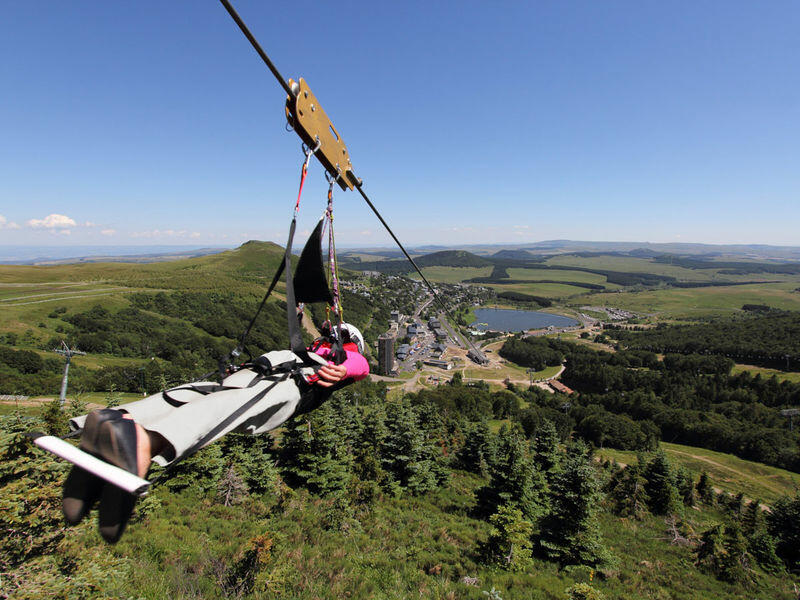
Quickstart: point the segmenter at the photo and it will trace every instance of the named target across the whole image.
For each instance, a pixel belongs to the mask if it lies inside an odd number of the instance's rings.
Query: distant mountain
[[[145,263],[162,262],[202,256],[222,252],[230,249],[223,247],[174,246],[59,246],[55,247],[43,246],[0,246],[0,264],[35,265],[51,265],[106,262],[124,262]]]
[[[462,250],[481,257],[516,259],[558,254],[586,252],[599,253],[618,253],[643,258],[653,258],[665,254],[680,256],[701,256],[705,258],[713,258],[779,261],[800,261],[800,246],[775,246],[760,244],[723,245],[694,243],[607,242],[601,241],[545,240],[541,242],[509,244],[483,244],[440,246],[427,245],[409,248],[411,254],[426,254],[433,251],[451,250]],[[389,257],[396,254],[396,248],[369,248],[360,252],[375,255]],[[356,248],[347,248],[348,252],[357,252]],[[507,254],[519,251],[529,254]]]
[[[520,260],[530,259],[535,256],[528,250],[518,249],[520,250],[501,250],[491,255],[492,258],[497,259]]]
[[[415,259],[415,261],[420,267],[427,266],[475,267],[480,267],[492,265],[490,261],[486,259],[469,252],[461,250],[447,250],[424,255]]]

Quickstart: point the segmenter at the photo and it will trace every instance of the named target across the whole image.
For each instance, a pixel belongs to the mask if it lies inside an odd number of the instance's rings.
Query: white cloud
[[[201,237],[201,234],[198,232],[192,232],[189,237],[192,238],[197,238]]]
[[[360,235],[365,236],[370,236],[374,233],[370,230],[362,230],[360,233]]]
[[[115,234],[116,232],[116,230],[112,229],[105,229],[100,232],[100,233],[105,236],[111,236]]]
[[[8,221],[6,217],[0,214],[0,229],[20,229],[20,227],[17,223]]]
[[[67,229],[63,229],[58,231],[58,233],[62,235],[69,235],[71,234],[71,230]]]
[[[77,226],[76,222],[71,218],[67,216],[58,214],[51,214],[42,219],[31,219],[26,223],[29,227],[36,228],[45,228],[49,229],[71,227]]]
[[[85,227],[96,227],[99,225],[90,221],[86,221],[83,225]]]

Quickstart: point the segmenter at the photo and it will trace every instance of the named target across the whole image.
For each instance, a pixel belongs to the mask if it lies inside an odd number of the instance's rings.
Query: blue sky
[[[524,243],[558,238],[623,241],[800,244],[800,5],[796,2],[346,2],[291,5],[251,0],[233,3],[286,78],[304,76],[341,133],[364,188],[405,244]],[[284,243],[302,159],[298,137],[284,129],[284,94],[220,4],[212,0],[145,2],[17,2],[4,6],[0,32],[0,244],[169,244],[234,245],[253,238]],[[335,194],[339,246],[389,245],[389,238],[355,191]],[[304,195],[300,229],[308,229],[324,208],[326,186],[320,164],[313,163]]]

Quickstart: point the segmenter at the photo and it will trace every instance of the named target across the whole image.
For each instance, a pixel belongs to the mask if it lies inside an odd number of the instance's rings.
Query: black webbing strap
[[[233,422],[262,399],[277,385],[290,377],[291,372],[284,373],[270,385],[238,408],[201,438],[185,452],[183,456],[177,459],[167,467],[167,471],[173,469],[175,465],[189,457],[201,449],[210,442]],[[263,414],[267,419],[285,405],[285,403],[279,403],[271,407]]]
[[[290,227],[289,237],[284,258],[284,270],[286,278],[286,307],[290,346],[290,349],[307,364],[311,362],[307,355],[307,351],[302,339],[296,305],[290,259],[292,246],[296,225],[296,218],[293,218]]]
[[[256,320],[264,306],[268,298],[271,294],[280,278],[285,268],[285,261],[281,261],[270,285],[257,310],[247,327],[240,338],[236,351],[241,352],[245,350],[245,342]]]

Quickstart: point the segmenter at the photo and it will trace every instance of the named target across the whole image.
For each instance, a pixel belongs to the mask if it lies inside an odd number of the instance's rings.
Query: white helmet
[[[363,335],[361,333],[354,325],[346,323],[341,323],[341,329],[343,336],[342,344],[351,341],[357,345],[359,352],[363,354],[365,346]],[[332,330],[333,336],[338,336],[339,326],[334,326]]]

